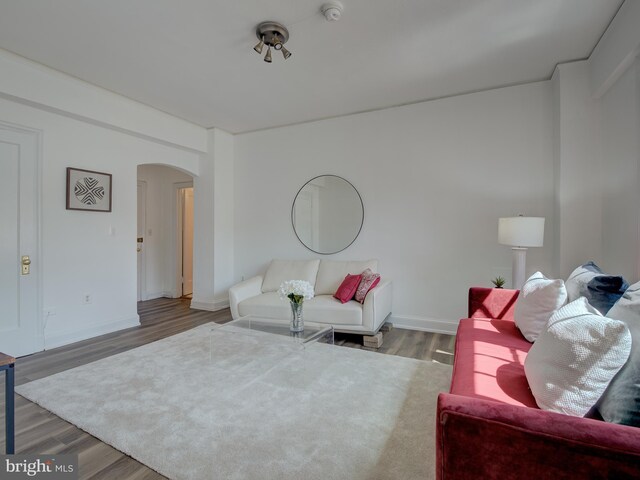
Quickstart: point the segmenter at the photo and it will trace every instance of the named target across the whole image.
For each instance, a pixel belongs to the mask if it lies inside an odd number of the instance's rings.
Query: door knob
[[[21,266],[22,264],[21,273],[23,275],[28,275],[30,272],[30,267],[31,261],[29,256],[22,256],[21,259]]]

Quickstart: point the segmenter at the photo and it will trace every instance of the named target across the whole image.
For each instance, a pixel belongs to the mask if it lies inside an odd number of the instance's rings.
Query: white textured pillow
[[[548,321],[553,314],[566,303],[567,293],[563,279],[553,280],[547,278],[540,272],[536,272],[526,281],[521,290],[515,306],[514,319],[516,325],[527,340],[534,343],[542,331],[546,326]]]
[[[614,376],[627,361],[631,347],[631,336],[627,327],[623,322],[604,317],[582,297],[557,311],[550,319],[546,329],[540,335],[528,353],[524,364],[527,380],[537,404],[541,409],[548,410],[575,416],[584,416],[597,402]]]

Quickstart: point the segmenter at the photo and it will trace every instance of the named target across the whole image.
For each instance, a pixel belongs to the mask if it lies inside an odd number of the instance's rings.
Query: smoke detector
[[[327,21],[333,22],[338,21],[341,17],[344,7],[341,2],[337,1],[332,1],[322,5],[321,10],[325,17]]]

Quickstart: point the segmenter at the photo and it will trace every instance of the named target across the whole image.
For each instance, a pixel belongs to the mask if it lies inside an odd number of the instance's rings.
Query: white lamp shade
[[[499,218],[499,223],[498,240],[500,244],[518,247],[543,247],[545,217],[529,217],[519,216],[514,217]]]

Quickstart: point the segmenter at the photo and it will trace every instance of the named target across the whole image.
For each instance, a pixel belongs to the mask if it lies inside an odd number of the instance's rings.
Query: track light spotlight
[[[260,41],[254,48],[255,51],[259,54],[261,54],[263,49],[264,43],[264,37],[263,35],[260,39]]]
[[[288,51],[283,45],[280,50],[281,50],[282,53],[285,60],[287,59],[292,55],[290,51]]]
[[[264,58],[264,60],[265,62],[270,63],[272,62],[271,50],[271,46],[268,46],[268,49],[266,54]]]

